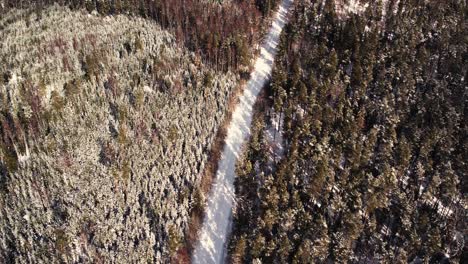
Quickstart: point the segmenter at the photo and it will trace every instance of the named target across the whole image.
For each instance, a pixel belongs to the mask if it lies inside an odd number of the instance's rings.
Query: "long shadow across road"
[[[235,174],[235,165],[241,151],[242,146],[250,135],[250,128],[253,112],[253,106],[259,93],[264,86],[266,82],[270,77],[277,49],[280,34],[287,20],[287,15],[293,0],[283,0],[275,16],[270,30],[261,47],[261,52],[255,63],[254,71],[252,72],[251,77],[234,111],[231,122],[228,128],[226,140],[223,150],[215,180],[209,195],[202,229],[200,230],[199,239],[195,247],[192,258],[193,263],[207,264],[212,263],[224,263],[225,259],[225,254],[226,238],[230,231],[232,216],[232,211],[235,204],[234,182]]]

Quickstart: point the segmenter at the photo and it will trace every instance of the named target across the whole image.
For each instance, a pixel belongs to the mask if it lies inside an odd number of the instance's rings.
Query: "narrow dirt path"
[[[264,86],[266,82],[270,77],[279,40],[280,34],[287,20],[287,15],[293,0],[283,0],[275,16],[270,30],[261,47],[261,52],[255,63],[254,71],[252,72],[251,77],[234,111],[228,130],[225,144],[219,164],[216,178],[209,195],[202,229],[200,230],[199,239],[195,247],[192,258],[193,263],[207,264],[210,263],[223,263],[225,259],[225,249],[226,239],[230,231],[232,216],[232,211],[235,199],[234,186],[235,170],[235,166],[237,159],[241,152],[241,148],[250,135],[250,128],[253,112],[253,106],[259,93]]]

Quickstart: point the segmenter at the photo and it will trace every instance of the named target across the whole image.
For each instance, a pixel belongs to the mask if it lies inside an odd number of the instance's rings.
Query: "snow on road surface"
[[[258,95],[266,82],[270,77],[279,39],[280,34],[286,22],[289,9],[292,5],[292,0],[283,0],[280,5],[278,10],[274,17],[272,25],[268,34],[261,48],[261,52],[255,63],[254,69],[237,106],[234,111],[228,130],[225,144],[219,164],[216,178],[209,195],[205,215],[203,226],[199,234],[199,239],[195,246],[192,258],[193,263],[199,263],[203,264],[212,263],[223,263],[225,259],[225,245],[227,236],[230,230],[232,218],[232,211],[234,204],[235,196],[234,189],[235,165],[238,157],[241,152],[242,146],[249,136],[252,117],[252,109]]]

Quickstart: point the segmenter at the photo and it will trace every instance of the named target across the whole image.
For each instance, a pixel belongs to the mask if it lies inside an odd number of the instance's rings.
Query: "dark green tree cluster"
[[[282,36],[271,85],[267,88],[271,99],[268,106],[253,122],[252,136],[237,171],[236,194],[239,200],[234,218],[234,228],[229,250],[232,263],[249,263],[257,259],[265,263],[405,263],[413,261],[426,263],[466,262],[464,243],[466,210],[468,129],[466,101],[467,53],[466,4],[461,1],[446,1],[442,8],[439,1],[388,1],[388,7],[379,1],[360,14],[351,14],[346,18],[337,16],[334,1],[299,1],[296,5],[290,22]],[[263,136],[273,111],[283,116],[284,146],[287,153],[272,166],[263,153],[269,153]]]

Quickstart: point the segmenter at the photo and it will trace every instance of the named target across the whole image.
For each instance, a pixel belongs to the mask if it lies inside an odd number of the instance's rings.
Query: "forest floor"
[[[226,239],[230,231],[232,219],[232,211],[235,202],[234,183],[236,161],[242,151],[242,147],[250,135],[250,129],[253,113],[253,107],[258,95],[270,77],[281,32],[287,21],[287,15],[293,0],[283,0],[280,5],[277,12],[274,17],[272,25],[264,42],[261,47],[261,52],[255,63],[254,69],[243,93],[239,98],[239,102],[234,111],[232,116],[232,120],[228,128],[227,135],[225,143],[213,186],[208,196],[203,226],[199,234],[199,239],[195,246],[192,258],[194,263],[223,263],[226,255],[225,249]]]
[[[268,151],[269,149],[268,158],[268,165],[271,171],[275,163],[283,157],[284,151],[284,140],[282,127],[281,127],[284,121],[284,116],[281,114],[273,113],[269,118],[270,122],[267,126],[265,132],[265,138],[268,145]]]

